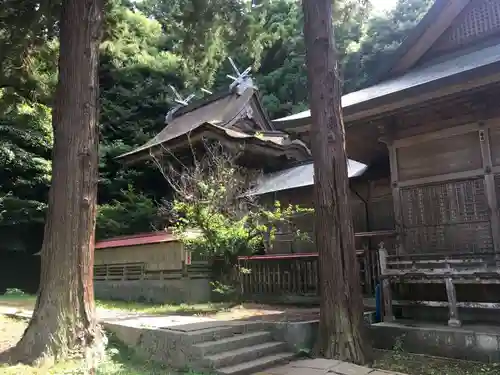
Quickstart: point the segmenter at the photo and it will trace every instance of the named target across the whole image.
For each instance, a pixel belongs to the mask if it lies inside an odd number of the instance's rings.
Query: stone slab
[[[319,359],[311,359],[294,361],[286,365],[280,366],[256,373],[255,375],[406,375],[389,371],[378,370],[349,363],[336,360]]]
[[[289,366],[297,368],[317,369],[322,370],[329,370],[337,366],[342,363],[341,361],[318,358],[316,359],[312,359],[300,360],[292,362]]]
[[[331,370],[333,373],[341,375],[367,375],[375,371],[371,368],[369,368],[345,362],[342,362],[336,366],[334,366]]]
[[[165,329],[187,332],[193,330],[206,329],[211,327],[202,326],[205,324],[215,324],[221,325],[221,322],[218,322],[212,319],[202,317],[186,316],[179,315],[179,316],[174,315],[164,316],[159,315],[155,316],[129,316],[122,318],[121,317],[115,318],[109,318],[101,319],[101,321],[133,327],[143,327]]]
[[[268,371],[257,373],[263,375],[327,375],[329,374],[328,370],[323,369],[303,368],[297,368],[284,366],[281,368],[268,370]]]
[[[197,316],[193,323],[188,322],[185,320],[179,320],[179,322],[184,322],[180,325],[170,324],[160,328],[176,331],[183,332],[194,332],[209,329],[219,328],[232,326],[232,324],[227,322],[210,320],[205,321],[201,322],[198,322],[199,318]]]

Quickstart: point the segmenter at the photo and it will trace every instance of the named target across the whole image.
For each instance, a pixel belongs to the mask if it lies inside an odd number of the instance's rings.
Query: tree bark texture
[[[104,0],[63,0],[60,27],[59,79],[56,91],[53,112],[54,147],[53,152],[52,177],[41,257],[41,275],[39,291],[33,316],[22,338],[10,354],[11,361],[30,363],[62,358],[87,350],[100,342],[101,336],[96,319],[93,286],[94,240],[98,170],[98,98],[99,90],[98,75],[99,47],[101,36]]]
[[[360,364],[369,362],[371,355],[366,337],[363,319],[363,303],[359,278],[359,268],[356,258],[352,220],[349,202],[349,190],[345,144],[345,131],[342,118],[341,97],[341,85],[333,32],[331,0],[303,0],[304,21],[309,97],[312,121],[311,130],[311,146],[314,163],[315,219],[315,233],[319,256],[321,295],[319,336],[316,348],[317,354],[329,358],[334,358]]]

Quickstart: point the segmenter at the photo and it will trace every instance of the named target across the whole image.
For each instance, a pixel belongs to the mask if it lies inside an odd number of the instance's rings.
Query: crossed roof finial
[[[246,80],[250,80],[251,83],[250,71],[251,73],[251,67],[246,68],[243,72],[240,72],[238,68],[235,63],[231,57],[228,57],[228,59],[236,75],[236,76],[231,75],[227,75],[227,77],[233,80],[233,81],[230,86],[230,90],[232,90]]]
[[[189,95],[185,98],[180,95],[180,93],[176,90],[174,86],[170,85],[169,86],[175,96],[175,97],[174,101],[178,104],[169,110],[165,117],[165,123],[169,123],[173,118],[174,113],[181,108],[188,105],[191,100],[195,97],[195,94],[191,94]]]

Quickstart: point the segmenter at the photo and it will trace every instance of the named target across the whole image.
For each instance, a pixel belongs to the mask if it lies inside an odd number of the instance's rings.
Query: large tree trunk
[[[364,332],[363,315],[363,304],[354,241],[354,237],[350,207],[345,142],[345,132],[342,117],[341,100],[341,86],[333,34],[332,13],[332,0],[303,0],[304,20],[304,31],[306,46],[306,59],[308,75],[309,97],[312,121],[311,134],[311,147],[314,161],[315,197],[315,227],[316,243],[319,253],[321,296],[319,336],[316,349],[319,355],[365,365],[369,358]]]
[[[99,343],[101,336],[95,313],[93,285],[94,238],[98,173],[98,59],[103,13],[103,0],[63,0],[60,27],[59,81],[56,92],[53,113],[54,147],[53,151],[52,180],[44,237],[41,253],[41,276],[38,296],[33,316],[21,340],[11,352],[11,360],[27,363],[36,363],[41,360],[59,359],[76,352],[86,351]]]

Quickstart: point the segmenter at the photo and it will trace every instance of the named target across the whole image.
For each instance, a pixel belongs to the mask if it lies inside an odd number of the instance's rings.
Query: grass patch
[[[500,375],[500,364],[487,364],[475,362],[455,360],[446,358],[434,357],[407,353],[396,351],[376,351],[376,360],[374,366],[376,368],[403,373],[410,375]]]
[[[114,301],[96,300],[96,306],[101,309],[157,315],[171,315],[175,314],[190,315],[196,315],[200,316],[217,314],[218,313],[227,311],[235,304],[227,303],[214,303],[192,304],[160,304],[120,301]],[[36,296],[19,293],[8,294],[0,295],[0,306],[32,310],[36,300]]]
[[[116,301],[107,301],[97,300],[96,303],[97,307],[109,310],[114,310],[135,312],[148,314],[169,315],[175,314],[196,315],[210,315],[229,310],[233,306],[229,303],[215,303],[193,304],[153,304],[136,302]]]
[[[114,336],[110,335],[106,359],[96,370],[96,375],[178,375],[178,373],[161,364],[143,361],[136,356],[134,352],[118,341]],[[76,360],[56,364],[55,366],[37,368],[23,365],[9,366],[0,364],[0,374],[5,375],[87,375],[84,371],[84,367],[81,362]],[[0,352],[4,351],[15,344],[21,336],[27,324],[26,320],[13,319],[0,315]],[[184,375],[202,375],[194,372],[188,372]]]
[[[0,296],[0,305],[2,306],[13,307],[23,309],[33,309],[37,297],[31,295],[25,294],[5,294]]]

